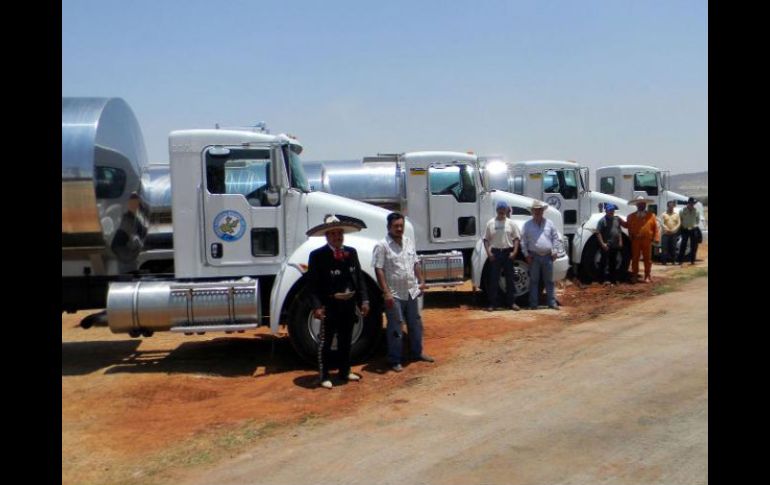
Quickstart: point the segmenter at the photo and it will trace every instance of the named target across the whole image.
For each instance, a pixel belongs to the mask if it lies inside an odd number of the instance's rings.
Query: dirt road
[[[256,447],[186,482],[191,485],[215,484],[492,484],[707,483],[708,379],[707,356],[707,278],[700,278],[685,284],[680,291],[667,293],[605,316],[541,337],[534,331],[524,339],[519,336],[478,342],[435,371],[421,373],[399,388],[384,390],[380,398],[350,410],[350,416],[311,426],[303,426],[262,439]],[[326,393],[354,393],[353,384]]]
[[[705,286],[670,293],[697,274],[707,275],[707,244],[697,267],[654,266],[655,285],[582,286],[569,283],[557,290],[563,311],[481,312],[468,288],[428,293],[424,314],[426,350],[438,360],[435,364],[408,364],[402,374],[388,373],[383,350],[366,362],[353,367],[365,380],[329,391],[318,388],[315,368],[297,360],[285,335],[275,339],[264,329],[239,335],[212,334],[189,337],[162,332],[148,339],[131,339],[98,326],[85,331],[76,325],[88,312],[62,316],[62,484],[139,485],[180,483],[212,468],[238,482],[227,470],[244,472],[244,483],[257,483],[250,461],[265,463],[264,476],[276,483],[308,483],[307,477],[317,477],[319,450],[310,446],[321,434],[328,435],[330,455],[348,463],[344,450],[361,450],[349,467],[351,483],[360,465],[377,472],[380,480],[413,475],[441,483],[464,482],[479,471],[500,469],[501,483],[527,482],[537,472],[598,469],[613,480],[629,472],[635,477],[667,476],[668,464],[678,459],[669,438],[705,432],[705,405],[696,426],[676,418],[687,406],[668,407],[676,385],[706,392],[705,373],[706,326],[705,303],[636,323],[623,313],[632,305],[650,298],[658,308],[667,301],[706,301]],[[687,463],[704,468],[706,461],[687,454],[705,453],[705,433],[691,450],[682,454],[677,473],[685,473]],[[654,450],[638,456],[615,444],[630,445],[638,439]],[[217,465],[249,451],[256,457],[219,469]],[[692,374],[671,363],[677,350]],[[423,463],[410,462],[413,453],[426,455]],[[308,473],[289,472],[296,463]],[[620,424],[613,428],[603,420],[613,418]],[[662,479],[642,478],[642,482],[667,482]],[[322,471],[318,481],[333,481]],[[292,450],[302,458],[282,454]]]

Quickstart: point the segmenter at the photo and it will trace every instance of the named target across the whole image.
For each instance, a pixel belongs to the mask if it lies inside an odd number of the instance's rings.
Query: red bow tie
[[[343,260],[344,258],[344,251],[341,249],[335,249],[334,252],[334,258],[339,261]]]

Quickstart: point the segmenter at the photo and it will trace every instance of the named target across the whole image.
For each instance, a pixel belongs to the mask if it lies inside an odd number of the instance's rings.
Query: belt
[[[509,252],[513,250],[513,248],[494,248],[493,246],[492,251],[495,252],[493,251]]]

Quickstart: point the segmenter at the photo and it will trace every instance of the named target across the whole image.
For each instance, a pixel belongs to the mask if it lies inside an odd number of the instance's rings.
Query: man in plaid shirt
[[[404,235],[405,220],[402,214],[396,212],[389,214],[387,220],[388,235],[375,246],[373,257],[375,269],[379,285],[383,289],[387,322],[387,339],[388,349],[387,360],[393,371],[402,372],[402,353],[403,341],[402,322],[406,321],[410,344],[410,352],[414,360],[430,362],[434,362],[433,358],[423,353],[423,327],[417,300],[426,288],[420,269],[418,259],[413,241]]]

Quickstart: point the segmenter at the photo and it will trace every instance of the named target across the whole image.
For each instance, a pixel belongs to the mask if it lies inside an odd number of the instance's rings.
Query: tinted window
[[[578,185],[576,171],[574,170],[563,170],[558,173],[563,177],[562,189],[561,193],[565,199],[576,199],[578,194]]]
[[[251,244],[252,255],[256,257],[265,256],[273,256],[278,255],[279,251],[278,232],[277,228],[253,228],[251,231],[251,235],[252,239]]]
[[[476,232],[476,221],[474,216],[470,216],[468,217],[462,217],[458,218],[458,234],[461,236],[475,236]]]
[[[658,195],[658,187],[657,174],[654,172],[643,172],[634,174],[634,191],[645,191],[649,195]]]
[[[288,157],[288,164],[290,179],[290,186],[309,193],[310,190],[306,175],[299,155],[293,152],[290,147],[284,147],[284,157]]]
[[[615,190],[615,177],[602,177],[600,180],[600,192],[607,194],[614,194]]]
[[[515,175],[513,178],[513,192],[516,194],[522,195],[524,192],[524,177],[521,175]]]
[[[95,191],[97,199],[110,199],[119,198],[124,192],[126,181],[126,175],[124,171],[120,169],[111,167],[101,167],[97,166],[95,169]]]
[[[577,178],[574,170],[548,170],[544,172],[543,183],[543,193],[559,193],[566,199],[573,199],[577,198],[578,191],[577,186]]]

